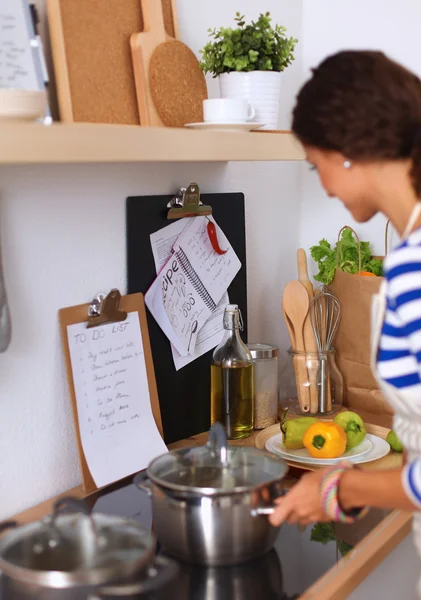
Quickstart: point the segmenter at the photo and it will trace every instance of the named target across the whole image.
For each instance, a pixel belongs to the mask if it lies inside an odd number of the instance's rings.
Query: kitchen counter
[[[354,539],[345,540],[354,548],[335,565],[336,561],[330,562],[334,565],[329,571],[329,566],[319,572],[319,579],[314,583],[315,579],[309,581],[306,591],[299,596],[300,600],[339,600],[350,597],[354,600],[362,600],[368,596],[360,594],[360,587],[365,595],[364,587],[374,585],[373,581],[377,581],[377,594],[379,590],[377,571],[383,571],[382,562],[393,550],[402,560],[409,543],[407,539],[410,530],[411,520],[411,514],[400,511],[392,511],[384,518],[384,513],[380,516],[373,515],[372,522],[368,518],[365,526],[363,520],[361,526],[354,528]],[[52,503],[58,498],[54,498],[14,517],[19,523],[28,522],[40,518],[50,512]],[[170,449],[174,449],[191,445],[203,445],[208,440],[208,432],[169,445]],[[70,495],[80,498],[87,496],[80,485],[60,496]],[[291,469],[288,478],[287,485],[293,485],[302,473],[299,469]],[[255,446],[256,431],[249,439],[229,443],[237,445],[244,445]],[[400,578],[394,565],[393,572]],[[387,568],[387,574],[391,576],[392,571]],[[408,600],[412,597],[407,595],[404,600]],[[382,578],[382,588],[385,583]],[[346,539],[339,535],[339,539]],[[404,540],[403,546],[399,544]]]

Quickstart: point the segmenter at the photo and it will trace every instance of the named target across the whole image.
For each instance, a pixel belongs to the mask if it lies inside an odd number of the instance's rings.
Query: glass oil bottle
[[[242,320],[238,305],[230,304],[225,309],[223,320],[225,334],[224,338],[214,351],[211,369],[211,425],[219,421],[226,428],[227,439],[242,439],[250,436],[253,432],[254,412],[254,369],[253,358],[250,351],[241,339],[240,332],[242,328]]]

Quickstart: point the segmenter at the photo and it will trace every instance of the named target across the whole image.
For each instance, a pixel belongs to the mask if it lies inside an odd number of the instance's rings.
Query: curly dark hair
[[[351,160],[362,161],[392,160],[412,158],[411,180],[417,196],[421,196],[421,81],[417,76],[380,52],[372,51],[342,51],[325,59],[319,66],[312,71],[312,76],[299,91],[293,114],[292,130],[302,143],[322,149],[338,151]]]

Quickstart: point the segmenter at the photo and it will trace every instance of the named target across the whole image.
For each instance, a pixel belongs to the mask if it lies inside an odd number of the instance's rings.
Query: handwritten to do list
[[[130,312],[125,321],[87,329],[85,323],[69,325],[67,329],[80,432],[83,451],[93,479],[98,488],[145,468],[154,457],[165,452],[166,448],[154,421],[151,405],[141,330],[137,312]]]

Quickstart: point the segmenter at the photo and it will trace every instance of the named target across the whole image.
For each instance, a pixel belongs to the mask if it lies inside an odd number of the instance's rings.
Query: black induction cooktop
[[[156,590],[143,595],[126,593],[113,596],[107,595],[107,600],[116,600],[119,596],[131,600],[215,600],[292,600],[296,599],[329,570],[333,567],[387,515],[388,511],[372,510],[366,518],[353,525],[316,524],[303,528],[286,524],[282,526],[274,548],[260,559],[232,567],[205,567],[183,563],[165,555],[158,542],[157,555],[164,563],[169,561],[172,565],[172,578]],[[114,514],[135,519],[148,529],[152,528],[152,505],[149,497],[134,486],[129,479],[89,496],[86,500],[94,512]],[[0,580],[0,600],[19,600],[5,592]],[[89,600],[105,600],[105,596],[89,596]],[[150,571],[159,575],[159,559],[156,568]]]
[[[172,581],[156,593],[146,596],[158,600],[252,600],[262,598],[266,600],[291,600],[296,599],[330,569],[334,566],[390,512],[382,510],[372,510],[366,518],[355,524],[350,525],[334,524],[315,524],[305,528],[286,524],[281,527],[274,549],[260,559],[232,567],[217,567],[209,568],[177,562],[178,572]],[[116,489],[96,494],[91,500],[93,504],[93,511],[117,514],[134,518],[147,528],[152,527],[152,508],[150,498],[129,482]]]

